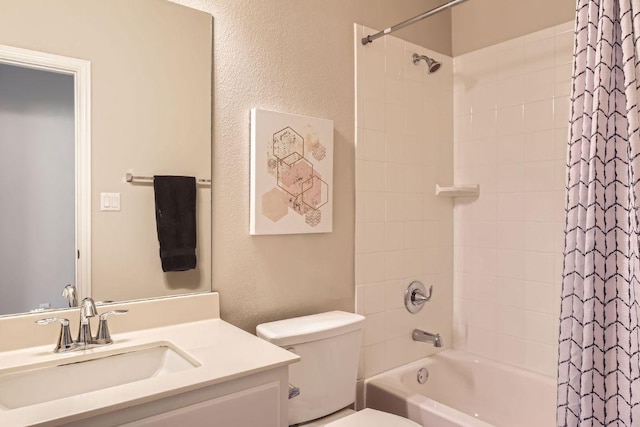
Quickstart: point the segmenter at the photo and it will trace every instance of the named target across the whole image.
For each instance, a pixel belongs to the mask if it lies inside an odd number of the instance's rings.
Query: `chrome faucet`
[[[440,334],[435,334],[418,329],[414,329],[412,333],[412,337],[414,341],[416,341],[428,343],[432,343],[435,347],[442,347],[442,342]]]
[[[88,297],[83,299],[80,305],[80,322],[78,334],[76,342],[79,345],[84,346],[95,343],[91,331],[90,318],[95,317],[97,314],[95,303],[92,298]]]
[[[111,344],[113,341],[110,336],[107,323],[107,317],[111,315],[117,315],[126,314],[129,310],[114,310],[103,313],[99,316],[99,326],[97,335],[95,338],[91,332],[90,318],[97,316],[97,310],[94,302],[92,298],[88,297],[83,299],[80,305],[80,322],[77,340],[73,342],[69,329],[69,320],[62,318],[49,318],[36,321],[37,324],[42,325],[51,324],[56,322],[61,324],[61,331],[54,352],[65,352],[91,348],[98,346]]]

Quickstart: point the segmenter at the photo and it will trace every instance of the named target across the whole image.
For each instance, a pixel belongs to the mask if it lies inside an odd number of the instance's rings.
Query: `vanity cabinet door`
[[[288,419],[288,366],[283,366],[271,370],[239,378],[200,389],[194,390],[109,413],[67,425],[71,427],[112,427],[116,426],[137,427],[254,427],[286,427]]]
[[[149,427],[202,426],[241,427],[253,426],[270,427],[281,427],[279,400],[280,388],[278,381],[254,387],[207,401],[164,413],[131,423],[125,425],[131,427]]]

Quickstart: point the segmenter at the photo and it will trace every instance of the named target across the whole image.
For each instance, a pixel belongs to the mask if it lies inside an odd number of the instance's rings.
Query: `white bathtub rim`
[[[456,426],[463,422],[465,426],[472,427],[493,427],[493,425],[463,412],[420,394],[410,392],[400,381],[400,377],[391,377],[377,376],[364,381],[372,386],[382,388],[407,402],[409,408],[421,408],[428,407],[432,414],[437,416]],[[433,420],[425,419],[423,412],[417,414],[413,413],[407,414],[409,419],[417,422],[428,423]],[[367,387],[365,384],[365,403],[367,402],[366,393]]]
[[[496,366],[522,375],[526,378],[531,378],[548,382],[550,381],[556,383],[557,379],[540,373],[528,370],[528,369],[489,359],[468,352],[455,349],[446,349],[434,354],[380,373],[365,379],[364,382],[374,380],[379,378],[392,376],[399,379],[401,375],[409,370],[415,370],[416,374],[418,369],[422,368],[425,364],[437,359],[443,357],[459,360],[471,361],[475,363],[485,363],[492,366]]]
[[[434,416],[440,417],[453,425],[458,425],[462,422],[469,427],[493,427],[492,424],[433,399],[408,389],[403,382],[403,377],[409,372],[417,373],[420,368],[427,367],[442,358],[475,363],[481,363],[504,370],[534,381],[542,381],[548,383],[557,383],[554,378],[511,365],[484,358],[471,353],[453,349],[447,349],[428,357],[394,368],[371,377],[364,380],[365,400],[365,406],[368,406],[367,393],[369,385],[384,389],[390,393],[412,405],[408,405],[409,408],[420,407],[428,407]],[[409,413],[409,418],[418,422],[427,423],[430,421],[424,418],[424,413],[414,414]]]

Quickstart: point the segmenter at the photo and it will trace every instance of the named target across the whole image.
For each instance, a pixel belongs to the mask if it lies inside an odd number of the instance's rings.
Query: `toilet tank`
[[[258,325],[256,331],[258,336],[274,344],[284,348],[300,356],[302,361],[289,366],[289,382],[300,389],[300,395],[289,400],[289,425],[296,424],[319,418],[348,406],[354,402],[362,331],[364,317],[356,314],[338,311],[324,313],[282,320]]]

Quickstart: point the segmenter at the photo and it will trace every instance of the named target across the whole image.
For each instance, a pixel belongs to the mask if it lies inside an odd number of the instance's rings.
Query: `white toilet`
[[[258,325],[256,329],[258,336],[274,344],[293,352],[301,357],[301,361],[289,367],[289,383],[300,390],[298,395],[289,399],[289,425],[300,425],[310,427],[326,426],[331,427],[417,427],[419,424],[399,416],[367,408],[358,412],[348,409],[355,401],[356,386],[362,330],[364,317],[356,314],[337,311],[282,320]]]

